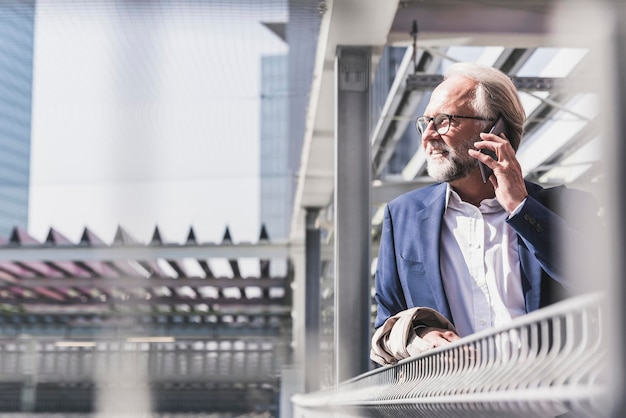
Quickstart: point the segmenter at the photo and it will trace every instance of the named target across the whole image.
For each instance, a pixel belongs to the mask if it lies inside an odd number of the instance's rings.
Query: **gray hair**
[[[472,105],[477,114],[485,118],[494,119],[501,115],[505,121],[506,129],[506,135],[514,150],[517,151],[523,134],[526,115],[516,88],[509,76],[495,68],[475,63],[468,63],[463,62],[450,65],[444,72],[444,79],[458,76],[476,81],[476,87],[473,92],[474,101]]]

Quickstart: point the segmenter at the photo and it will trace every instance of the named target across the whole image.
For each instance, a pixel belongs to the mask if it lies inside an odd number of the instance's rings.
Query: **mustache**
[[[449,146],[443,142],[434,140],[431,140],[428,145],[431,151],[445,151],[449,152],[451,150]]]

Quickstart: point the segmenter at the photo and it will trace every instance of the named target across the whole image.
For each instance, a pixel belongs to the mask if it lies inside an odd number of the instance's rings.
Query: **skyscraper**
[[[29,198],[32,100],[34,19],[35,13],[35,0],[28,1],[12,1],[0,3],[0,235],[8,236],[14,226],[27,227]]]
[[[288,43],[289,53],[285,56],[270,56],[263,58],[261,80],[261,196],[260,221],[266,225],[270,239],[288,239],[292,215],[297,173],[301,163],[302,144],[304,139],[306,114],[312,80],[321,15],[318,3],[305,0],[288,0],[289,14],[289,21],[283,26],[275,24],[267,26]]]
[[[289,105],[288,84],[288,56],[284,55],[262,57],[261,68],[260,148],[260,169],[261,173],[260,190],[260,217],[266,228],[271,239],[284,239],[288,237],[293,199],[293,185],[288,156],[290,147],[288,132]]]

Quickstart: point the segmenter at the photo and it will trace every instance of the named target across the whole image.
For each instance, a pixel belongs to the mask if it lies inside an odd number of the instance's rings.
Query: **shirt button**
[[[483,319],[484,320],[480,320],[480,324],[483,325],[485,325],[487,321]]]

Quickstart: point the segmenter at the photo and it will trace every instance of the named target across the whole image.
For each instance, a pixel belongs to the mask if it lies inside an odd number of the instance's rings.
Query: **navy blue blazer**
[[[377,312],[375,327],[382,325],[386,319],[403,310],[413,307],[429,307],[438,311],[454,323],[444,289],[439,265],[441,232],[446,196],[446,183],[440,183],[409,192],[388,203],[383,222],[375,281]],[[537,184],[526,182],[529,195],[521,211],[506,221],[518,234],[519,255],[526,311],[530,312],[561,299],[568,288],[558,256],[558,239],[565,239],[569,242],[584,242],[585,238],[577,227],[585,222],[584,217],[597,216],[592,205],[584,205],[580,203],[593,201],[586,192],[561,186],[545,189]],[[560,210],[563,206],[573,203],[585,210],[572,212]],[[565,216],[560,212],[568,212]]]

